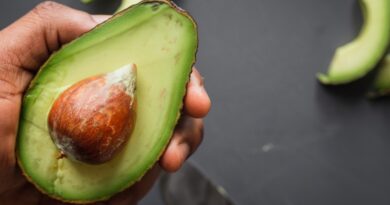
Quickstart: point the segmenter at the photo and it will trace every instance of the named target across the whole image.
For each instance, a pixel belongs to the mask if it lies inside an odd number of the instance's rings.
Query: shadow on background
[[[378,68],[375,68],[374,70],[370,72],[365,76],[364,77],[353,82],[341,85],[322,85],[322,84],[318,82],[318,86],[319,90],[321,90],[325,91],[328,95],[333,96],[341,100],[342,101],[355,101],[360,98],[367,98],[367,96],[368,92],[372,89],[372,85],[376,77],[378,72]]]

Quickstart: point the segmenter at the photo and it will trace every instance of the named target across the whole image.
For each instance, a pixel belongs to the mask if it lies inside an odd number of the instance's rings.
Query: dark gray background
[[[214,182],[223,185],[237,204],[247,205],[254,204],[277,205],[343,205],[390,204],[390,126],[390,100],[369,101],[364,97],[369,79],[347,86],[336,88],[326,88],[318,84],[314,75],[320,71],[325,71],[335,48],[353,39],[361,27],[362,19],[357,1],[353,0],[293,0],[180,0],[178,4],[191,12],[199,24],[200,43],[197,66],[205,77],[205,83],[214,104],[206,122],[205,138],[203,145],[192,158]],[[39,0],[17,1],[4,1],[0,2],[0,27],[4,27],[19,17],[34,6]],[[116,6],[103,0],[89,6],[83,5],[76,0],[61,0],[65,4],[92,12],[112,12]],[[156,190],[141,204],[158,204]]]

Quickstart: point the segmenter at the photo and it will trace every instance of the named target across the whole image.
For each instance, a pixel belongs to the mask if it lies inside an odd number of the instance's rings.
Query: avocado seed
[[[121,149],[129,138],[133,130],[135,123],[135,109],[136,105],[135,90],[136,68],[134,64],[124,66],[110,73],[92,77],[79,81],[62,92],[53,104],[48,117],[48,125],[51,137],[56,145],[66,157],[90,164],[100,164],[108,161],[114,157]]]

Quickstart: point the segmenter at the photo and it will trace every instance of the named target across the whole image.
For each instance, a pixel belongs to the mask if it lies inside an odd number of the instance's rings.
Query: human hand
[[[37,70],[47,59],[51,53],[60,48],[60,46],[76,38],[109,17],[107,16],[90,15],[84,12],[72,9],[53,2],[44,2],[14,23],[0,32],[0,135],[1,139],[0,146],[0,204],[62,204],[61,202],[51,199],[41,193],[22,176],[16,162],[15,148],[22,98],[23,94]],[[169,172],[177,171],[184,162],[196,149],[201,142],[203,135],[203,122],[201,118],[206,116],[210,108],[210,100],[204,88],[202,77],[194,67],[191,77],[184,102],[184,114],[178,124],[170,142],[159,162],[144,176],[142,180],[123,192],[116,195],[108,201],[96,204],[136,204],[148,191],[156,179],[161,168]]]

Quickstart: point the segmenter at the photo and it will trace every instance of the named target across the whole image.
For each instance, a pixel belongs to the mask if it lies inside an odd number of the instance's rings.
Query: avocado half
[[[48,61],[41,68],[24,96],[17,145],[18,162],[25,176],[40,190],[49,196],[66,202],[81,203],[88,203],[107,199],[135,183],[156,163],[170,139],[180,114],[187,83],[196,55],[198,41],[196,24],[189,14],[177,7],[169,1],[157,0],[155,1],[144,1],[123,11],[79,38],[66,45],[50,57]],[[136,122],[132,135],[122,151],[110,161],[100,165],[91,165],[77,162],[61,156],[59,149],[55,146],[48,132],[48,114],[55,99],[68,87],[83,79],[112,71],[122,66],[132,63],[137,65],[137,88],[136,93],[138,101],[136,111]]]
[[[348,83],[362,77],[375,67],[384,55],[388,46],[390,38],[390,0],[360,0],[360,4],[363,12],[364,22],[361,32],[355,40],[337,49],[331,62],[328,74],[318,74],[319,81],[324,84],[332,84],[334,85]]]

